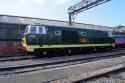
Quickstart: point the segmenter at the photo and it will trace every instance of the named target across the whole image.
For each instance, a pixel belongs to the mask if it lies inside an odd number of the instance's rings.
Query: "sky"
[[[68,9],[69,7],[74,5],[81,1],[82,0],[0,0],[0,14],[11,15],[21,16],[32,17],[47,19],[60,20],[64,21],[68,21]],[[112,0],[106,3],[96,7],[80,13],[77,16],[75,20],[75,22],[82,23],[93,24],[97,25],[112,26],[124,25],[125,27],[125,0]]]

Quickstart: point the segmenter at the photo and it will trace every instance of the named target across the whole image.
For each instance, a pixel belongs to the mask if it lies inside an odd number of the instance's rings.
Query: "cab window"
[[[104,34],[104,37],[108,37],[108,34]]]
[[[41,27],[39,27],[39,33],[43,34],[41,33],[43,33],[43,28]]]
[[[98,37],[102,37],[102,33],[98,33],[97,36]]]
[[[81,32],[80,35],[82,36],[86,36],[86,32]]]
[[[114,37],[114,36],[113,32],[109,32],[108,36],[110,37]]]
[[[55,30],[55,35],[61,35],[61,31],[59,30]]]
[[[32,34],[36,34],[36,27],[30,27],[30,33]]]
[[[25,34],[29,33],[29,29],[30,28],[26,27],[25,32]]]
[[[39,26],[39,34],[46,34],[46,30],[45,26]]]

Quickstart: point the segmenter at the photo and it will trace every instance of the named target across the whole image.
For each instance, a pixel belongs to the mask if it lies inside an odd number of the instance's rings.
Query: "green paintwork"
[[[26,49],[27,47],[27,51],[29,51],[33,52],[35,48],[36,49],[42,49],[57,48],[55,49],[62,48],[79,48],[96,47],[114,47],[114,41],[113,37],[109,37],[109,35],[108,37],[109,31],[95,30],[75,28],[62,27],[58,26],[48,26],[44,25],[46,29],[47,34],[37,34],[31,33],[25,34],[26,40],[26,45],[27,43]],[[55,34],[55,30],[56,32],[57,30],[61,31],[61,34],[59,35]],[[86,34],[85,36],[81,35],[81,32],[85,32]],[[100,36],[97,34],[101,33],[102,35]]]
[[[44,48],[42,49],[47,48],[69,48],[82,47],[96,47],[105,46],[109,46],[113,47],[115,45],[113,44],[78,44],[74,45],[41,45],[43,46],[39,45],[27,45],[27,47],[26,45],[27,51],[29,51],[33,52],[34,50],[35,49],[40,48]]]
[[[95,30],[85,29],[71,28],[56,26],[46,26],[45,24],[45,26],[47,30],[47,34],[25,34],[27,42],[27,45],[64,45],[71,44],[69,45],[74,44],[107,44],[112,43],[113,39],[112,37],[108,37],[108,31]],[[61,35],[55,35],[55,31],[57,30],[60,30],[61,31]],[[86,32],[86,36],[81,36],[81,32]],[[98,33],[102,33],[102,37],[98,37]],[[35,37],[30,37],[33,36]]]

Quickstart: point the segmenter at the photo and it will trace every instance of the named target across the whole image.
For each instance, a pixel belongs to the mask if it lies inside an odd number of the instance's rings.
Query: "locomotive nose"
[[[24,36],[23,35],[22,40],[21,42],[22,46],[26,46],[26,37]]]

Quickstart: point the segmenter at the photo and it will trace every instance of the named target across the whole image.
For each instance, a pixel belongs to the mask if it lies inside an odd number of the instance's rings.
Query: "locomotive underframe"
[[[33,53],[37,56],[42,56],[40,57],[44,56],[42,57],[49,56],[60,56],[64,55],[62,56],[67,55],[72,55],[85,53],[89,53],[99,51],[110,51],[114,46],[114,44],[91,44],[93,45],[89,44],[87,45],[82,45],[80,46],[79,44],[79,47],[77,47],[78,45],[73,47],[73,45],[69,47],[67,46],[69,45],[62,46],[64,45],[61,46],[60,44],[60,47],[56,47],[59,45],[47,45],[49,46],[46,45],[42,47],[40,46],[28,46],[30,47],[26,49],[28,49],[28,52],[35,52]]]

